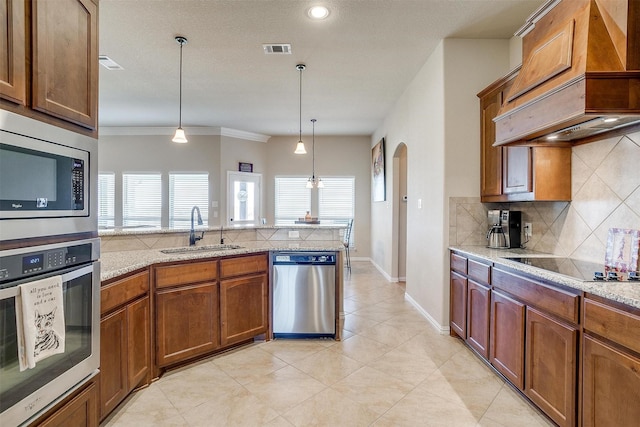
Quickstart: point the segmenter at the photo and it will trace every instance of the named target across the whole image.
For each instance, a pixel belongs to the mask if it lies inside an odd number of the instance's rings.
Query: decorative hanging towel
[[[48,357],[65,351],[65,327],[62,282],[62,276],[59,275],[44,279],[19,285],[19,294],[16,300],[16,318],[18,337],[18,350],[20,371],[34,368],[37,362]]]

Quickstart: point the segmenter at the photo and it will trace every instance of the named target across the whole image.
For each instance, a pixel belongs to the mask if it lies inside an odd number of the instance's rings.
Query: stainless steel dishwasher
[[[336,253],[332,252],[273,252],[272,257],[273,310],[273,332],[275,338],[335,337],[336,316],[335,275]]]

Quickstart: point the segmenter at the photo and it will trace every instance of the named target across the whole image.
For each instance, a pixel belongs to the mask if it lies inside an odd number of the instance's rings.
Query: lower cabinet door
[[[582,419],[584,427],[610,426],[623,427],[637,426],[640,421],[640,359],[636,357],[616,349],[585,334],[583,342],[583,392]]]
[[[493,290],[491,294],[490,353],[490,363],[513,384],[520,389],[524,389],[524,361],[525,305],[497,291]]]
[[[490,289],[470,279],[468,281],[468,293],[467,300],[468,310],[467,343],[486,359],[489,359],[489,330],[490,308]]]
[[[101,343],[100,364],[101,377],[100,386],[100,410],[101,418],[105,416],[113,410],[126,396],[128,392],[127,371],[127,312],[125,307],[103,318],[100,323],[100,339]]]
[[[455,272],[450,272],[450,329],[462,339],[467,339],[466,319],[467,303],[467,278],[464,276]]]
[[[129,392],[143,382],[147,383],[147,376],[150,370],[151,353],[150,307],[149,296],[133,303],[127,307],[128,321],[128,374]]]
[[[98,427],[98,389],[95,383],[92,383],[70,401],[42,422],[37,424],[40,427]]]
[[[248,339],[267,332],[268,326],[268,276],[264,274],[254,276],[220,281],[221,332],[221,342],[223,346]]]
[[[220,347],[218,284],[209,282],[201,284],[161,290],[156,293],[156,360],[159,368],[175,363],[215,350]]]
[[[525,388],[525,394],[542,410],[561,427],[575,426],[576,414],[577,388],[577,345],[578,331],[575,327],[563,324],[534,309],[527,307],[526,315]]]

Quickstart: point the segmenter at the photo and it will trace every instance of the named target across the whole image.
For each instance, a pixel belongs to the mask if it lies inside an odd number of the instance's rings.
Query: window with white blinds
[[[98,226],[102,228],[111,227],[115,226],[115,173],[99,173],[98,178]]]
[[[320,221],[347,224],[354,217],[355,205],[355,177],[323,177],[324,188],[318,189],[318,216]]]
[[[311,210],[311,190],[306,187],[307,177],[275,177],[275,225],[289,225],[294,224],[294,221],[305,216],[306,212]]]
[[[161,174],[157,173],[149,173],[145,174],[139,173],[125,173],[123,176],[123,226],[161,226],[161,207],[162,203],[161,178]]]
[[[318,217],[321,223],[331,223],[348,225],[349,221],[354,218],[355,212],[355,177],[323,177],[324,188],[318,189]],[[352,247],[355,244],[353,231],[350,236],[350,243]]]
[[[209,185],[208,173],[171,173],[169,176],[169,227],[189,229],[191,226],[191,212],[194,206],[198,206],[203,220],[203,225],[208,225]],[[197,225],[197,213],[194,212],[194,225]]]

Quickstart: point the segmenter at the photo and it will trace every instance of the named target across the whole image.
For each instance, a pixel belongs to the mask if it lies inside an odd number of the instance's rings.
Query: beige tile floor
[[[518,427],[551,425],[488,368],[458,340],[438,333],[405,299],[403,284],[388,283],[368,262],[354,262],[351,276],[345,276],[345,328],[343,341],[323,340],[277,340],[251,344],[168,373],[148,387],[131,395],[105,422],[104,426],[304,426],[449,426]]]

